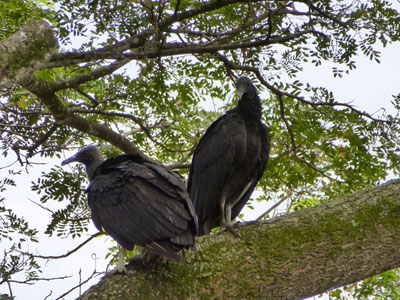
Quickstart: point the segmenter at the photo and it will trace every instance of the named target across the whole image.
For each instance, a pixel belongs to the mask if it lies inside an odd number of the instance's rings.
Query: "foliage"
[[[87,231],[87,227],[90,219],[89,211],[82,183],[86,182],[86,176],[80,167],[80,172],[72,174],[59,167],[55,167],[48,173],[43,173],[42,177],[38,178],[37,183],[32,182],[32,191],[36,191],[39,195],[43,193],[39,201],[45,204],[49,200],[53,200],[61,202],[67,202],[67,206],[54,212],[53,212],[51,217],[52,221],[48,226],[45,233],[51,236],[56,231],[58,236],[62,237],[73,236],[71,238],[80,237],[83,232]]]
[[[63,0],[50,3],[43,1],[13,0],[0,2],[0,41],[34,18],[46,18],[55,29],[61,46],[60,52],[36,72],[34,79],[40,83],[52,82],[54,99],[44,99],[42,91],[22,82],[1,91],[0,149],[5,157],[13,150],[22,165],[28,165],[35,156],[60,157],[64,150],[76,149],[91,143],[99,145],[107,157],[126,151],[126,141],[151,158],[187,174],[191,156],[199,138],[210,123],[236,103],[233,82],[240,75],[250,76],[260,90],[264,109],[264,120],[270,129],[273,147],[268,168],[259,184],[260,201],[282,199],[289,190],[293,192],[292,210],[304,209],[335,197],[377,184],[390,173],[400,174],[400,136],[398,116],[386,114],[373,115],[336,99],[326,87],[315,87],[296,78],[306,64],[318,68],[327,64],[332,65],[332,76],[342,78],[356,68],[356,55],[363,55],[379,64],[380,54],[376,47],[398,41],[400,37],[400,14],[388,1],[264,1],[193,1],[185,0],[163,1],[103,1]],[[84,190],[84,171],[78,167],[72,173],[56,166],[32,183],[32,190],[40,195],[43,206],[49,201],[58,201],[64,206],[53,214],[45,233],[76,237],[87,230],[89,216]],[[353,289],[355,295],[362,295],[368,288],[378,295],[380,287],[397,279],[384,277],[388,280],[366,281],[357,285],[364,291]],[[393,98],[393,106],[399,111],[400,96]],[[25,228],[23,222],[15,216],[15,220],[21,221],[15,229]],[[117,135],[102,132],[103,127],[110,129]],[[9,231],[1,232],[3,238],[9,235]]]
[[[8,282],[16,275],[22,273],[25,277],[25,282],[29,282],[37,278],[40,271],[40,267],[33,256],[22,254],[22,252],[29,242],[38,243],[37,234],[37,230],[30,228],[28,222],[23,218],[17,216],[12,210],[5,207],[5,202],[6,198],[2,196],[5,194],[7,186],[14,186],[15,184],[14,180],[9,178],[5,178],[0,181],[0,243],[8,246],[3,251],[3,257],[0,262],[0,285]],[[7,299],[6,295],[0,295],[6,299]]]
[[[0,1],[0,41],[6,38],[18,30],[22,26],[27,22],[34,19],[45,18],[49,17],[49,10],[45,9],[45,1],[37,1],[37,3],[32,1],[16,0],[11,0],[7,1]]]
[[[336,300],[342,300],[349,298],[345,294],[350,295],[354,299],[366,300],[371,298],[376,299],[386,299],[395,300],[400,299],[400,294],[399,281],[400,277],[397,271],[392,270],[383,273],[379,275],[371,277],[361,282],[355,283],[352,285],[347,286],[342,289],[337,289],[329,293],[329,299]]]

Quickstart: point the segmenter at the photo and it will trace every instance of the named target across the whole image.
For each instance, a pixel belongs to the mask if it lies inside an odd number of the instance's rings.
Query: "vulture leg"
[[[230,203],[226,203],[225,199],[226,199],[224,195],[221,200],[221,205],[220,210],[221,208],[221,221],[220,223],[221,231],[224,229],[229,230],[235,237],[239,238],[240,236],[233,227],[232,224],[231,218],[232,204]]]
[[[111,272],[116,273],[126,274],[127,272],[124,262],[125,252],[126,252],[125,248],[121,247],[120,250],[118,262],[116,268]]]

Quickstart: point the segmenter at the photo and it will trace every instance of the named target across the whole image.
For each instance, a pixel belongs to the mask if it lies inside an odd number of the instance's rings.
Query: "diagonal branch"
[[[317,167],[315,165],[300,157],[297,152],[297,147],[294,136],[291,126],[288,121],[285,114],[283,99],[281,94],[277,94],[278,99],[279,101],[281,118],[284,122],[290,137],[291,145],[291,151],[294,158],[305,164],[325,177],[333,181],[336,181],[340,183],[345,183],[342,181],[334,178],[329,175]]]
[[[22,252],[21,253],[25,255],[28,255],[34,258],[44,259],[48,260],[53,259],[60,259],[65,258],[76,252],[95,238],[104,234],[103,232],[98,232],[92,235],[87,239],[83,242],[73,249],[61,255],[51,256],[34,255],[30,253],[26,253]]]
[[[293,193],[293,189],[294,188],[290,189],[287,195],[286,195],[281,199],[273,205],[266,211],[263,213],[258,217],[257,216],[256,222],[263,220],[268,214],[276,208],[282,203],[291,197],[292,197]]]
[[[350,104],[346,103],[338,102],[316,102],[307,100],[303,97],[281,90],[272,85],[266,81],[258,68],[246,65],[242,65],[236,64],[232,62],[225,56],[219,53],[215,53],[216,58],[224,63],[227,68],[231,69],[240,70],[254,73],[259,81],[263,85],[277,95],[285,96],[299,101],[305,104],[309,105],[313,107],[324,106],[340,106],[348,108],[353,111],[360,115],[365,117],[373,121],[385,123],[400,123],[400,121],[395,121],[387,120],[376,118],[369,114],[365,112],[359,110]]]
[[[33,76],[29,76],[21,79],[20,84],[24,86],[28,90],[37,96],[49,110],[60,125],[67,125],[84,133],[95,136],[106,141],[119,148],[126,153],[135,153],[140,155],[144,155],[140,151],[131,141],[117,133],[108,127],[83,118],[72,113],[68,108],[57,96],[54,91],[54,85],[46,81]]]
[[[108,66],[99,68],[91,72],[85,74],[77,75],[67,80],[52,82],[54,92],[69,88],[76,88],[80,85],[87,82],[95,80],[110,74],[129,62],[130,60],[126,59],[122,59],[124,60],[117,61]]]
[[[28,150],[28,154],[27,158],[28,158],[32,157],[34,152],[39,146],[43,144],[51,137],[53,133],[55,133],[59,126],[57,123],[54,123],[50,129],[38,140],[32,145],[26,150]]]

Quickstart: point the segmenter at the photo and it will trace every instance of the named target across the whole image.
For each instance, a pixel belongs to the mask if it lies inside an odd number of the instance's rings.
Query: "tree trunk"
[[[160,260],[145,267],[137,267],[127,275],[115,275],[105,278],[82,295],[79,299],[245,299],[300,299],[321,293],[343,285],[352,283],[400,266],[400,185],[400,180],[394,180],[380,186],[359,192],[307,209],[271,219],[265,222],[240,226],[241,239],[234,238],[229,232],[219,235],[210,235],[197,239],[197,253],[187,252],[181,263],[168,262]]]

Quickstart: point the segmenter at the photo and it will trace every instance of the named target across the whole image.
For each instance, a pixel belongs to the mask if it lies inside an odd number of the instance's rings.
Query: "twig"
[[[329,175],[315,166],[311,163],[298,156],[297,151],[297,147],[294,136],[291,126],[286,118],[284,109],[284,105],[283,101],[282,96],[281,94],[277,94],[278,100],[279,100],[281,117],[284,122],[290,137],[291,144],[291,148],[293,157],[312,168],[313,169],[329,179],[333,181],[336,181],[340,183],[345,183],[342,181],[334,178]]]
[[[44,210],[50,212],[51,214],[55,213],[47,207],[44,206],[39,203],[36,202],[29,198],[28,199],[29,201],[38,206]]]
[[[260,221],[261,220],[277,207],[282,203],[292,196],[293,194],[293,189],[290,189],[287,195],[280,200],[271,207],[265,212],[259,216],[256,220],[256,221]]]
[[[56,277],[44,278],[30,278],[24,281],[12,280],[8,280],[8,282],[12,283],[23,284],[32,285],[35,283],[33,282],[44,281],[62,280],[65,279],[73,277],[71,276],[73,275],[69,275],[67,276]]]
[[[49,299],[49,298],[52,294],[52,290],[50,290],[49,294],[43,299],[45,300]]]
[[[139,126],[143,131],[149,139],[157,145],[170,152],[186,152],[191,150],[189,149],[173,149],[166,146],[162,143],[156,140],[151,134],[149,129],[144,123],[142,120],[130,114],[127,114],[118,112],[93,110],[77,109],[71,109],[71,112],[78,113],[90,114],[90,113],[103,115],[117,117],[129,118],[130,119],[139,125]]]
[[[50,129],[39,139],[32,145],[27,149],[28,152],[27,159],[33,156],[34,151],[41,145],[47,141],[51,136],[54,132],[55,133],[59,126],[57,123],[54,123]]]
[[[81,287],[83,285],[90,281],[95,275],[100,274],[100,273],[96,271],[96,268],[91,275],[85,280],[81,282],[79,282],[79,284],[74,287],[73,287],[69,290],[64,293],[54,300],[64,299],[64,297],[76,289]]]
[[[179,8],[181,0],[178,0],[176,4],[175,9],[173,15],[173,17],[176,17],[176,15],[179,10]]]
[[[52,92],[56,92],[64,89],[71,88],[75,88],[82,84],[86,82],[95,80],[104,76],[112,73],[129,62],[131,60],[125,59],[117,61],[108,66],[99,68],[91,72],[73,77],[67,80],[57,81],[51,83]]]
[[[94,105],[98,105],[99,103],[96,99],[85,92],[78,87],[77,87],[75,88],[74,88],[77,92],[88,99],[94,103]]]
[[[91,236],[86,240],[75,248],[71,250],[64,254],[57,256],[50,256],[34,255],[29,253],[25,253],[21,252],[24,254],[29,255],[34,258],[45,259],[59,259],[67,257],[77,251],[89,242],[96,237],[105,234],[102,232],[97,232]]]

